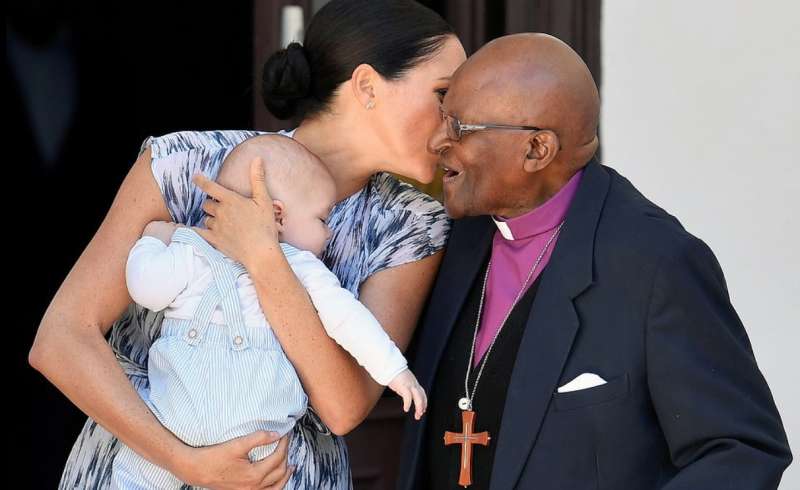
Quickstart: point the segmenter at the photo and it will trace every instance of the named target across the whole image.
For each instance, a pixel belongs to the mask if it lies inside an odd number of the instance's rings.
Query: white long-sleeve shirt
[[[347,290],[342,288],[337,277],[312,253],[299,250],[287,244],[281,244],[289,265],[308,292],[327,334],[352,355],[378,383],[385,386],[398,374],[407,368],[407,361],[368,309]],[[145,236],[136,242],[129,255],[126,266],[126,281],[130,296],[137,304],[154,311],[163,311],[166,318],[191,319],[205,291],[213,279],[212,271],[205,257],[189,244],[174,242],[167,245],[157,238]],[[243,274],[236,280],[236,287],[246,327],[270,328],[259,303],[255,288],[248,274]],[[212,323],[225,324],[223,312],[219,306],[212,316]]]

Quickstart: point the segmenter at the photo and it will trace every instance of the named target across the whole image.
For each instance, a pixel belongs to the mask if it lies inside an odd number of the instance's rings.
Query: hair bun
[[[271,113],[280,119],[287,119],[297,114],[301,102],[310,95],[311,81],[311,72],[305,49],[301,44],[295,42],[271,55],[264,65],[262,76],[262,95],[265,105]]]

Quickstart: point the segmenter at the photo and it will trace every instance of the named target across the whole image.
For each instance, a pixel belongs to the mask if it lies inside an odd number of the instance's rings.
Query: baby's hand
[[[172,235],[177,227],[182,226],[173,222],[159,221],[152,221],[145,226],[142,236],[151,236],[157,238],[168,245],[170,244]]]
[[[415,407],[415,419],[419,420],[426,410],[427,406],[427,397],[424,390],[410,370],[407,369],[394,377],[389,384],[388,387],[401,396],[403,400],[403,406],[404,412],[408,412],[413,399]]]

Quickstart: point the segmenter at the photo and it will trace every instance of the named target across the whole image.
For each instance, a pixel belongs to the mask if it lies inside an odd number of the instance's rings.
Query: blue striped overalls
[[[148,362],[149,391],[143,393],[144,401],[163,425],[190,446],[207,446],[262,430],[286,434],[306,411],[307,399],[296,373],[283,351],[271,328],[245,326],[235,280],[246,272],[243,266],[224,256],[189,228],[179,228],[174,234],[172,240],[190,245],[207,260],[213,273],[213,278],[191,320],[164,318],[160,336],[150,348]],[[170,473],[140,457],[124,445],[115,458],[112,479],[112,488],[180,488],[182,483]],[[277,443],[252,449],[249,457],[254,461],[262,459],[274,450]],[[222,309],[226,325],[211,323],[212,314],[218,306]]]

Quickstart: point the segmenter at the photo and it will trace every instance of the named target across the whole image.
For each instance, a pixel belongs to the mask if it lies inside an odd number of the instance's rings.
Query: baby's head
[[[280,240],[297,248],[310,251],[316,255],[320,255],[330,234],[326,221],[336,199],[335,185],[329,171],[316,156],[299,143],[286,136],[270,134],[249,138],[235,147],[225,159],[216,181],[220,184],[243,195],[251,196],[250,165],[255,158],[260,158],[264,164],[266,187],[273,200],[275,218]]]

